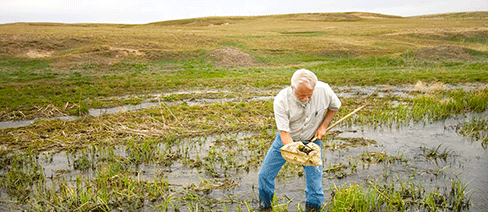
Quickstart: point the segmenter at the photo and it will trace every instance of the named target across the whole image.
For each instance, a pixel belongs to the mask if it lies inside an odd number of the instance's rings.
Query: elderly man
[[[274,195],[275,187],[275,178],[286,160],[282,158],[280,148],[289,143],[296,141],[301,141],[305,143],[316,137],[315,143],[322,147],[321,139],[326,135],[326,130],[333,117],[342,104],[328,84],[317,80],[316,75],[311,71],[304,69],[299,69],[293,75],[291,81],[291,86],[281,90],[274,100],[274,113],[278,131],[274,141],[267,153],[259,173],[259,180],[260,210],[266,210],[271,209],[271,202]],[[304,166],[306,181],[306,207],[307,211],[319,210],[322,204],[324,197],[322,186],[322,167]]]

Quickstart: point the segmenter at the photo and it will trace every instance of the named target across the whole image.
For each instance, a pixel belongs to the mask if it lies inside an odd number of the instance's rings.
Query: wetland
[[[292,73],[300,67],[315,72],[319,79],[330,84],[343,104],[333,122],[366,103],[365,108],[331,130],[323,140],[323,187],[326,194],[322,211],[485,211],[488,207],[488,57],[486,12],[418,17],[395,17],[378,14],[351,13],[315,14],[294,14],[278,16],[202,18],[137,25],[23,23],[0,25],[0,211],[256,211],[258,207],[257,173],[276,132],[273,111],[273,97],[288,84]],[[304,211],[305,176],[302,167],[287,162],[278,175],[272,211]]]

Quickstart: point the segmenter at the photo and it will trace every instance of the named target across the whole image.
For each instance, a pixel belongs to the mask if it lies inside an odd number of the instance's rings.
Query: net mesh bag
[[[321,150],[320,146],[314,143],[310,143],[305,145],[301,142],[292,142],[280,148],[281,154],[284,159],[289,162],[296,164],[307,166],[322,166],[321,154]]]

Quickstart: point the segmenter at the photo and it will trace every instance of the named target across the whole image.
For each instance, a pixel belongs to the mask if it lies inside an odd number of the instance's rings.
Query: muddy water
[[[345,149],[324,149],[324,169],[340,163],[348,165],[352,159],[360,161],[359,157],[368,152],[383,152],[390,156],[400,156],[408,162],[380,163],[365,163],[359,162],[357,170],[345,169],[343,177],[324,171],[323,184],[325,191],[325,201],[331,201],[331,187],[354,183],[364,183],[368,181],[385,182],[395,182],[399,179],[405,183],[412,182],[416,185],[422,185],[428,192],[437,187],[449,190],[451,179],[457,178],[467,185],[468,196],[471,195],[471,205],[468,211],[485,211],[488,207],[488,156],[488,150],[481,147],[480,141],[473,141],[456,133],[455,127],[466,120],[465,116],[427,124],[421,123],[398,127],[386,128],[353,127],[347,128],[336,127],[333,131],[339,131],[338,137],[345,138],[362,138],[374,140],[376,144],[359,147],[349,147]],[[226,204],[227,211],[236,211],[238,206],[235,202],[246,201],[250,204],[251,208],[257,208],[258,193],[257,178],[258,168],[253,168],[248,171],[240,170],[231,170],[226,173],[226,178],[236,182],[237,186],[227,190],[216,189],[207,194],[201,193],[202,197],[223,200],[233,200]],[[209,176],[205,171],[189,168],[178,161],[168,167],[163,167],[152,164],[141,165],[138,169],[143,171],[139,177],[149,180],[162,173],[167,177],[168,182],[176,192],[184,192],[185,188],[192,184],[199,185],[203,178],[213,183],[216,178]],[[280,203],[290,202],[288,207],[289,211],[295,211],[298,204],[305,204],[305,178],[295,175],[284,178],[278,178],[276,185],[276,196],[280,199]],[[204,138],[195,138],[183,141],[182,146],[188,145],[190,158],[195,158],[197,154],[202,158],[206,156],[217,140],[226,138],[243,143],[247,139],[256,134],[250,133],[237,133],[239,134],[211,136]],[[72,170],[65,153],[54,154],[51,161],[42,161],[46,178],[63,170]],[[437,149],[449,152],[447,159],[428,159],[423,149]],[[324,144],[340,144],[343,140],[335,138],[324,140]],[[245,151],[240,154],[243,161],[255,152],[251,151]],[[116,155],[126,156],[125,148],[121,147],[116,150]],[[488,112],[474,116],[488,118]],[[72,171],[68,176],[74,177],[78,172]],[[186,206],[180,211],[186,211]],[[223,176],[220,169],[219,173]]]

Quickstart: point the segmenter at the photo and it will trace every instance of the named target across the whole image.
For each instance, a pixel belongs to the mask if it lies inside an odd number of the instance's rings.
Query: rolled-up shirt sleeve
[[[287,112],[285,107],[285,103],[283,99],[281,98],[275,98],[273,106],[274,110],[275,122],[276,120],[277,129],[280,131],[290,132],[290,123],[289,116]]]
[[[327,86],[327,91],[329,98],[329,105],[328,110],[335,111],[339,110],[339,109],[341,106],[341,102],[337,96],[329,86]]]

